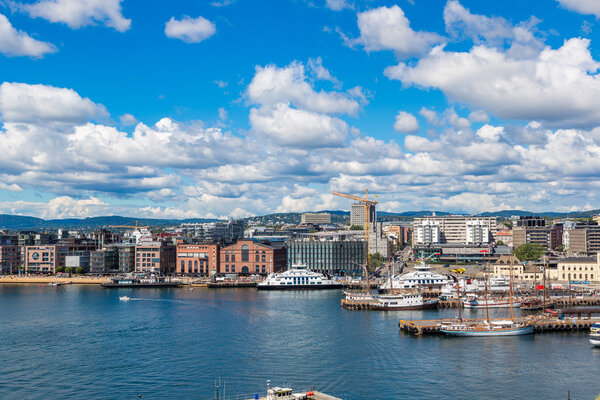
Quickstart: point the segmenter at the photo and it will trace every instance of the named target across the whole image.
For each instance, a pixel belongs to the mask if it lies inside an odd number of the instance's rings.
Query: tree
[[[363,227],[358,225],[352,225],[350,228],[350,230],[363,230]]]
[[[513,223],[510,221],[504,221],[502,222],[507,228],[512,229],[513,227]]]
[[[505,244],[502,240],[498,240],[496,243],[497,246],[504,246]]]
[[[513,254],[522,261],[531,261],[538,260],[542,255],[546,253],[546,249],[542,245],[535,243],[525,243],[514,250]]]
[[[55,270],[56,273],[60,273],[64,271],[64,268],[62,267],[57,267]]]
[[[65,270],[66,273],[71,274],[73,272],[73,268],[71,267],[67,267]]]
[[[80,275],[84,274],[85,271],[83,267],[79,266],[81,267],[77,267],[76,269],[76,273]]]
[[[372,270],[379,268],[383,264],[384,260],[384,258],[379,252],[372,254],[369,255],[369,269]]]

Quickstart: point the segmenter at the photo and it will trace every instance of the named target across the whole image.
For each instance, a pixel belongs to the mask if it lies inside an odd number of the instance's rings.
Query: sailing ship
[[[516,322],[514,319],[513,306],[512,273],[512,263],[509,271],[511,272],[510,281],[510,305],[511,315],[510,320],[490,320],[489,313],[487,286],[487,278],[485,282],[485,294],[484,301],[486,313],[486,317],[484,321],[478,320],[463,321],[461,313],[461,304],[458,304],[459,317],[457,322],[443,323],[438,325],[440,332],[450,336],[483,336],[487,337],[500,336],[509,336],[524,335],[533,333],[533,325],[527,322]],[[457,283],[457,301],[461,302],[460,295],[460,288]]]
[[[463,307],[466,308],[480,309],[489,308],[508,308],[513,307],[517,308],[522,306],[520,302],[512,302],[511,299],[499,298],[495,298],[487,297],[483,300],[478,296],[474,294],[468,294],[463,300]]]

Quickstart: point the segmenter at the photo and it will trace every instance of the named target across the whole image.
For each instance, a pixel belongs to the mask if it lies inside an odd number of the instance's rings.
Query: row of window
[[[565,274],[563,272],[562,277],[563,281],[564,280],[566,279],[570,281],[572,279],[577,279],[577,275],[578,274],[573,274],[573,276],[569,273],[567,276],[567,278],[565,278]],[[584,274],[579,274],[579,278],[578,279],[583,279],[588,280],[588,274],[585,274],[585,278],[584,279]],[[594,274],[590,274],[589,280],[594,280]]]

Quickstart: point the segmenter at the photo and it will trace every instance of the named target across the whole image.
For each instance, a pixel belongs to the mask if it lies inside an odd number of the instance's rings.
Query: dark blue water
[[[478,338],[412,337],[398,332],[398,319],[433,318],[443,314],[454,316],[455,310],[399,312],[354,312],[340,309],[340,291],[306,292],[258,292],[253,289],[223,290],[196,289],[188,290],[121,289],[115,290],[81,286],[60,287],[0,286],[0,399],[70,398],[75,399],[137,399],[138,392],[145,399],[207,399],[214,396],[215,379],[224,380],[227,397],[239,394],[264,394],[267,378],[275,385],[288,384],[297,389],[315,388],[346,399],[565,399],[569,390],[573,399],[592,399],[600,392],[600,349],[591,349],[586,334],[556,333],[504,338]],[[135,299],[127,303],[117,300],[122,294]]]

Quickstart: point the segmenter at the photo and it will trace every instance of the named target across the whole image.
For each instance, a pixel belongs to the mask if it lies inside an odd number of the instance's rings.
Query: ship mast
[[[510,257],[510,279],[509,283],[510,293],[510,305],[511,317],[511,321],[514,321],[513,300],[513,262],[512,255],[508,257]]]
[[[460,296],[460,285],[458,279],[457,280],[457,300],[458,314],[459,322],[461,322],[461,324],[463,320],[462,317],[462,309],[461,311],[462,306]]]
[[[484,255],[484,283],[485,281],[484,288],[485,292],[484,293],[485,297],[485,301],[486,319],[489,324],[490,322],[489,316],[488,301],[488,279],[487,268],[487,264],[485,260],[485,253]]]

